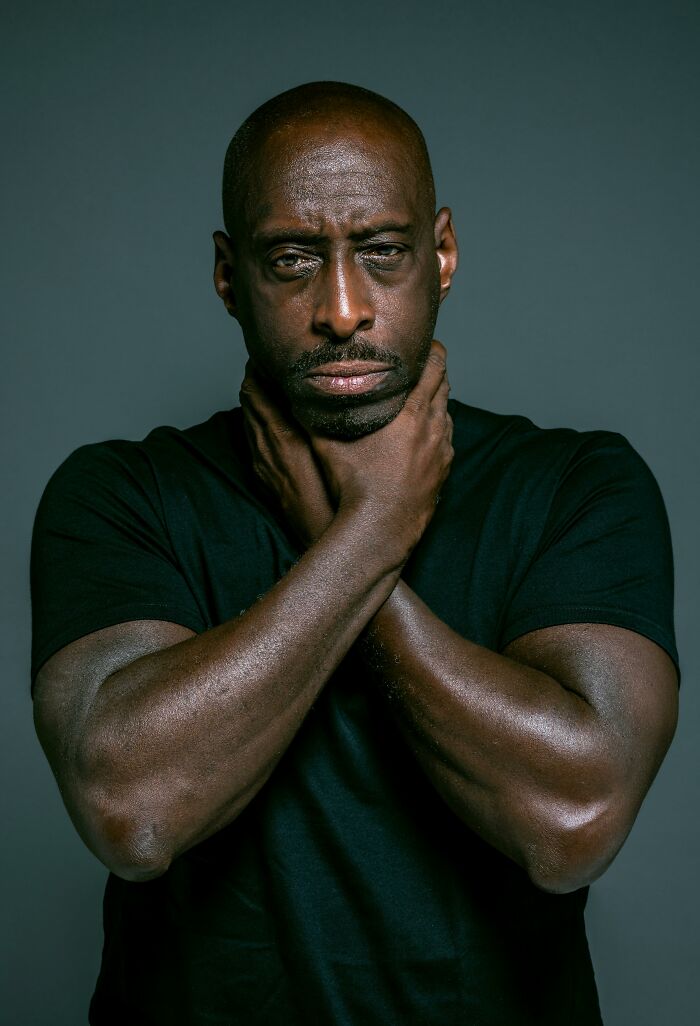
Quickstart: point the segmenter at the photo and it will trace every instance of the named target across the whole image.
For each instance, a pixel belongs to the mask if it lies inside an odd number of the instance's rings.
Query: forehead
[[[246,199],[247,226],[252,235],[271,223],[298,222],[319,227],[328,223],[351,224],[389,215],[400,220],[415,221],[421,214],[420,170],[408,147],[397,132],[376,125],[371,128],[314,126],[307,128],[295,126],[274,132],[260,149]]]

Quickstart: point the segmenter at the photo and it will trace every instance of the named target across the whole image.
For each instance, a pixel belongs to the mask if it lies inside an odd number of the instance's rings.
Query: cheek
[[[387,324],[391,324],[393,330],[398,336],[420,342],[427,333],[431,335],[434,328],[439,304],[439,278],[437,274],[429,277],[424,274],[416,277],[410,288],[402,289],[400,294],[392,296],[384,310]]]
[[[417,325],[430,319],[439,296],[440,286],[439,267],[433,250],[423,251],[419,247],[407,278],[402,283],[401,292],[402,308],[407,318],[411,318]]]
[[[258,301],[250,304],[240,322],[248,351],[262,364],[270,368],[286,368],[298,355],[303,333],[298,312],[286,305],[271,302],[263,297]]]
[[[302,322],[295,298],[282,290],[271,287],[257,267],[248,265],[244,267],[239,279],[233,282],[238,301],[237,316],[248,351],[262,366],[287,365],[294,357],[295,339],[303,338]]]

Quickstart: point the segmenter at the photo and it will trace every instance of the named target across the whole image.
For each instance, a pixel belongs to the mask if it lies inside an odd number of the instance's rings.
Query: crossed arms
[[[624,840],[674,733],[677,711],[677,685],[672,661],[657,645],[633,632],[607,625],[579,624],[541,629],[514,640],[502,654],[471,643],[442,623],[401,579],[402,568],[428,525],[452,458],[444,350],[435,342],[426,369],[399,416],[385,428],[349,443],[307,436],[287,420],[251,373],[241,395],[255,470],[305,551],[295,566],[243,615],[198,635],[181,625],[144,619],[99,630],[63,648],[42,667],[35,686],[35,724],[70,814],[85,843],[115,873],[133,881],[161,875],[175,857],[232,821],[267,780],[324,685],[353,646],[390,702],[409,743],[440,795],[467,825],[523,867],[538,887],[563,892],[588,884],[607,867]]]

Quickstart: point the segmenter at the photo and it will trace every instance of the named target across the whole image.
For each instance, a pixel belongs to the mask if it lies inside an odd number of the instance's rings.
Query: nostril
[[[335,337],[346,339],[359,330],[366,330],[374,324],[374,313],[363,288],[365,284],[357,273],[357,269],[340,260],[332,260],[326,266],[323,273],[317,279],[319,290],[317,296],[318,304],[315,315],[315,327],[320,333]]]
[[[319,310],[315,319],[315,326],[319,331],[332,337],[347,338],[360,330],[366,330],[372,326],[375,319],[364,310],[340,311],[331,311],[327,310]]]

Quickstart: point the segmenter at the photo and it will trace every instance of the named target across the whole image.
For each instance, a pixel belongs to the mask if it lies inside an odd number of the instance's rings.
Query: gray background
[[[32,517],[43,486],[55,466],[78,444],[107,437],[140,437],[159,422],[185,426],[235,403],[243,361],[240,336],[213,293],[211,231],[220,225],[218,190],[223,151],[235,127],[256,104],[299,81],[334,77],[374,87],[406,107],[424,127],[434,161],[440,202],[452,204],[462,247],[461,267],[437,333],[448,346],[453,394],[475,405],[528,415],[541,424],[612,428],[626,433],[654,469],[667,500],[677,559],[677,624],[684,674],[680,728],[673,746],[618,861],[590,891],[589,931],[606,1023],[610,1026],[694,1026],[700,1019],[698,956],[698,660],[693,639],[699,573],[696,537],[698,423],[697,278],[699,263],[698,2],[545,2],[317,3],[112,3],[94,2],[4,4],[3,111],[2,359],[3,567],[4,741],[2,876],[4,1021],[18,1026],[83,1024],[100,954],[100,897],[106,873],[75,836],[32,730],[28,683],[30,626],[27,563]]]

